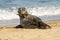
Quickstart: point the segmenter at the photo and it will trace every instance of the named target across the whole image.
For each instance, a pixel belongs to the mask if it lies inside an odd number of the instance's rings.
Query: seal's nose
[[[18,13],[17,15],[19,15]]]

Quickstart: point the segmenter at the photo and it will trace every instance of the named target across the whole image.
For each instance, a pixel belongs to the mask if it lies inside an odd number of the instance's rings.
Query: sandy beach
[[[51,29],[24,29],[18,28],[20,29],[12,28],[14,27],[19,24],[14,24],[8,25],[0,26],[0,40],[60,40],[60,20],[52,20],[54,21],[50,20],[52,21],[48,21],[44,22],[51,26]]]

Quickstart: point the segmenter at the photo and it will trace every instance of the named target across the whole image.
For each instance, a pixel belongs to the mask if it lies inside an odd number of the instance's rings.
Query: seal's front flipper
[[[22,25],[19,25],[14,28],[23,28]]]

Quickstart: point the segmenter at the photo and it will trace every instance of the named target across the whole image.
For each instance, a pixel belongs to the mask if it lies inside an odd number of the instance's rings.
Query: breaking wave
[[[60,6],[47,6],[45,7],[37,7],[33,8],[35,7],[29,8],[27,8],[28,13],[34,15],[38,16],[38,17],[42,16],[46,16],[55,15],[60,15]],[[18,14],[17,16],[18,12],[17,14],[17,8],[13,7],[11,8],[0,9],[0,20],[10,20],[15,19],[19,19]]]

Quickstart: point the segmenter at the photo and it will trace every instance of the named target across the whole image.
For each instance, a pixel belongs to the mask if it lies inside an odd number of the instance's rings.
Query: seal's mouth
[[[23,14],[21,15],[17,14],[18,16],[23,17],[27,17],[28,15],[27,14]]]

